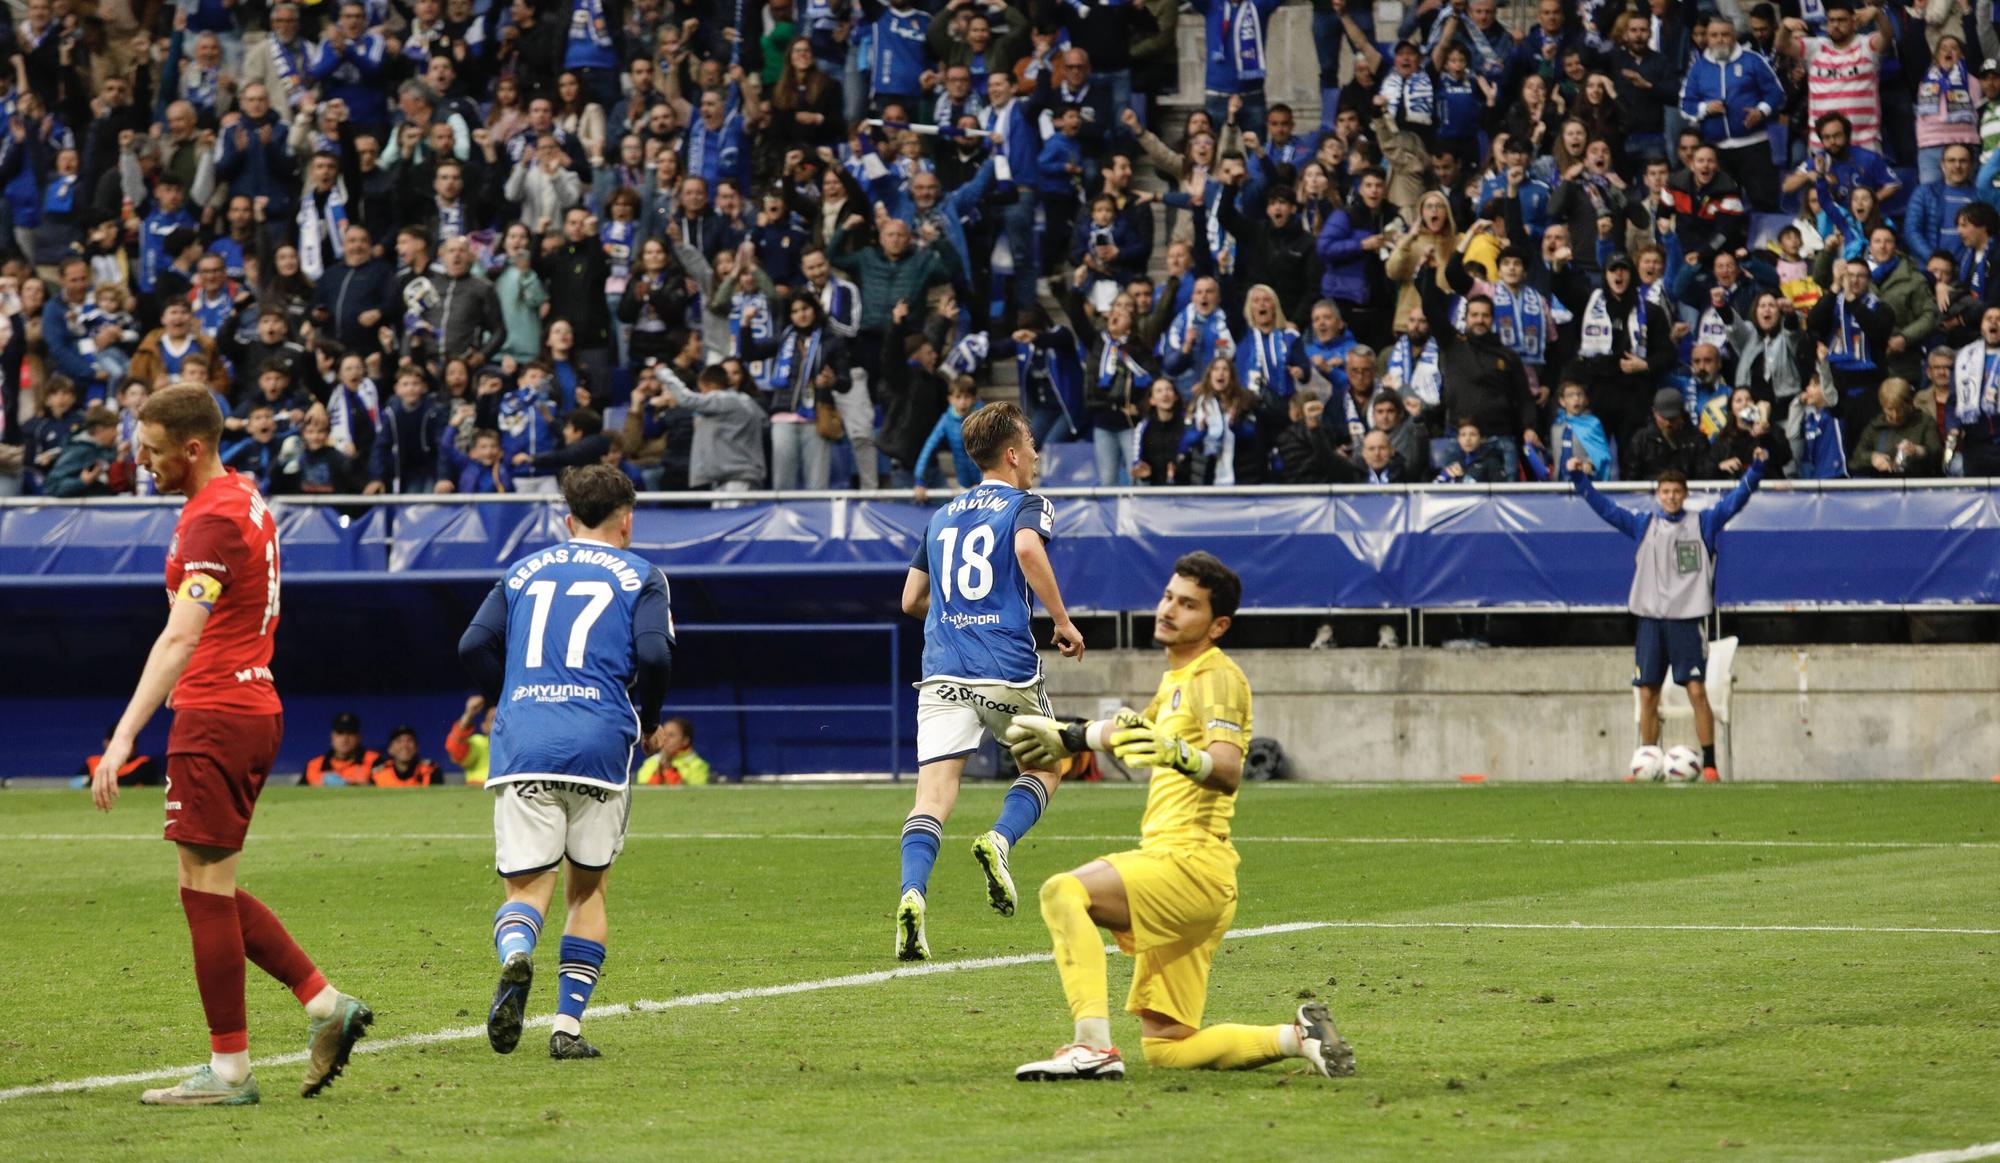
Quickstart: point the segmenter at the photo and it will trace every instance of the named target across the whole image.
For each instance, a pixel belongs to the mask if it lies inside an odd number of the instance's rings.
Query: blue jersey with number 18
[[[667,582],[658,569],[638,555],[600,542],[574,539],[519,559],[495,588],[505,605],[505,671],[491,741],[488,787],[524,780],[571,782],[618,787],[627,785],[641,728],[630,689],[637,675],[637,638],[647,629],[662,629],[672,639]]]
[[[1038,682],[1042,674],[1031,627],[1032,595],[1014,550],[1015,533],[1031,529],[1046,542],[1053,537],[1053,512],[1048,499],[987,479],[942,507],[931,519],[912,566],[930,575],[930,602],[925,621],[924,679],[943,679],[1024,687]]]

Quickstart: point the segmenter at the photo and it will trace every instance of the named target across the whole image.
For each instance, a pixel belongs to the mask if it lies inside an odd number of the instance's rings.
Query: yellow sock
[[[1251,1026],[1239,1024],[1221,1024],[1202,1029],[1186,1039],[1146,1038],[1142,1040],[1143,1055],[1150,1066],[1177,1069],[1210,1069],[1227,1070],[1252,1069],[1287,1058],[1281,1047],[1282,1026]]]
[[[1041,911],[1052,938],[1055,961],[1074,1019],[1080,1023],[1089,1020],[1108,1021],[1108,991],[1104,948],[1096,926],[1089,917],[1089,892],[1077,877],[1066,873],[1049,878],[1040,890]]]

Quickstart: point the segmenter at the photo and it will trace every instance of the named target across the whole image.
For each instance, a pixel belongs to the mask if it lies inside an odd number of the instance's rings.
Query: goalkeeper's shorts
[[[1125,1005],[1129,1013],[1153,1012],[1192,1027],[1199,1027],[1204,1013],[1207,984],[1214,956],[1234,917],[1237,908],[1236,853],[1225,841],[1131,850],[1102,857],[1118,873],[1124,885],[1132,927],[1113,935],[1121,949],[1134,957],[1133,978]]]
[[[983,731],[999,739],[1014,715],[1053,714],[1041,680],[1023,688],[995,684],[973,684],[950,680],[929,680],[918,684],[917,735],[919,765],[965,756],[977,749]]]

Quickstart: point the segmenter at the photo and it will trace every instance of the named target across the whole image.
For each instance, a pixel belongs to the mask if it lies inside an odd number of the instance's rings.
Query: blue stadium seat
[[[1044,446],[1041,479],[1043,485],[1053,487],[1093,487],[1097,485],[1094,444],[1079,441],[1048,444]]]

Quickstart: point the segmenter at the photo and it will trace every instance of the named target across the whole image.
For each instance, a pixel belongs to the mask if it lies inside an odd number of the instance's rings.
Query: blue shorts
[[[1670,663],[1675,682],[1683,686],[1705,680],[1706,634],[1703,619],[1658,619],[1639,617],[1635,653],[1635,687],[1657,687],[1662,685]]]

